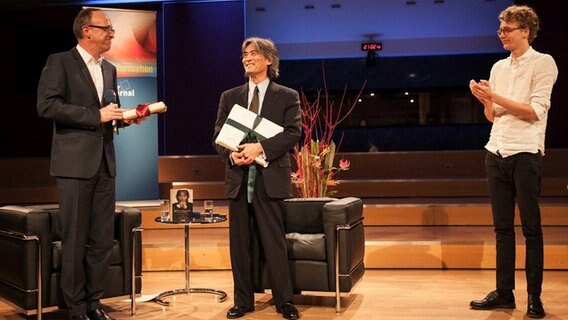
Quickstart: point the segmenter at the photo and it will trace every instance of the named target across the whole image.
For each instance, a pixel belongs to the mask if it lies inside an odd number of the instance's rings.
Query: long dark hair
[[[179,198],[181,194],[185,194],[189,200],[189,191],[184,189],[181,189],[176,192],[176,198],[179,202]]]

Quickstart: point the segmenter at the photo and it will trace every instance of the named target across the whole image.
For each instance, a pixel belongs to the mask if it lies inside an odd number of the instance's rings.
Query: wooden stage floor
[[[295,296],[294,301],[299,310],[303,319],[317,320],[332,319],[422,320],[467,319],[477,320],[526,319],[526,286],[523,270],[517,271],[516,275],[517,289],[515,293],[517,300],[517,308],[513,310],[480,311],[470,310],[468,306],[470,300],[483,298],[494,286],[494,270],[407,270],[367,269],[363,279],[354,289],[350,295],[342,295],[342,312],[336,315],[334,304],[336,298],[330,293],[308,292]],[[233,298],[231,272],[226,271],[191,271],[191,288],[204,287],[227,291],[228,299],[224,302],[217,302],[214,296],[206,294],[178,295],[166,299],[172,302],[168,308],[151,301],[143,302],[139,301],[136,305],[136,315],[130,315],[130,303],[127,297],[104,299],[105,308],[116,319],[225,319],[226,311],[231,307]],[[568,319],[568,271],[554,271],[546,270],[544,276],[544,281],[542,298],[549,320]],[[184,287],[184,273],[177,271],[166,272],[143,272],[142,299],[148,299],[163,291]],[[256,294],[256,311],[248,314],[241,319],[282,319],[281,315],[277,314],[271,300],[271,294]],[[35,319],[35,316],[26,317],[17,313],[11,306],[0,301],[0,319],[12,320]],[[44,320],[67,319],[67,314],[63,311],[54,310],[44,314]]]

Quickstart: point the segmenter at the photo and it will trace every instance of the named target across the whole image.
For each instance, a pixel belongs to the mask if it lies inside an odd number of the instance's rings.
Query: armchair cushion
[[[325,239],[323,233],[311,234],[302,234],[294,232],[295,233],[287,233],[286,237],[288,249],[288,257],[292,260],[319,260],[324,261],[326,260]]]

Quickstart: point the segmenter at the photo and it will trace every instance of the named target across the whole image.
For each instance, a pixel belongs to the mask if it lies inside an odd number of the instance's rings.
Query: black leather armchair
[[[36,313],[39,320],[42,316],[43,308],[52,307],[65,307],[60,289],[61,245],[58,205],[25,206],[10,206],[0,207],[0,252],[2,252],[2,263],[0,263],[0,297],[27,315]],[[115,217],[115,237],[109,272],[105,282],[105,298],[126,295],[131,295],[131,313],[135,315],[135,294],[141,292],[141,213],[139,209],[117,206]]]
[[[298,198],[290,199],[285,201],[288,254],[292,280],[295,292],[306,291],[335,291],[337,313],[341,310],[340,293],[349,293],[362,277],[365,271],[364,262],[365,243],[363,219],[363,204],[361,199],[352,197],[339,199],[329,198],[316,198],[312,199]],[[270,288],[267,272],[265,272],[262,250],[256,250],[257,254],[255,258],[259,262],[254,264],[258,269],[254,271],[257,291],[261,292]]]

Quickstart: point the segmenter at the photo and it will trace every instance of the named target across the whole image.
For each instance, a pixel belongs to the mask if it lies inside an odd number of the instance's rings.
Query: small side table
[[[190,288],[189,284],[190,280],[189,270],[190,268],[189,239],[189,226],[192,224],[201,224],[218,223],[226,221],[227,219],[226,215],[219,214],[215,213],[211,214],[203,214],[199,212],[193,212],[190,220],[184,221],[174,221],[170,220],[162,221],[162,217],[156,217],[155,221],[159,223],[178,225],[184,225],[184,242],[185,264],[185,288],[181,289],[176,289],[163,292],[158,295],[155,300],[159,305],[169,306],[170,302],[164,300],[166,297],[179,294],[202,293],[211,294],[216,295],[218,303],[227,300],[227,295],[224,291],[206,288]]]

